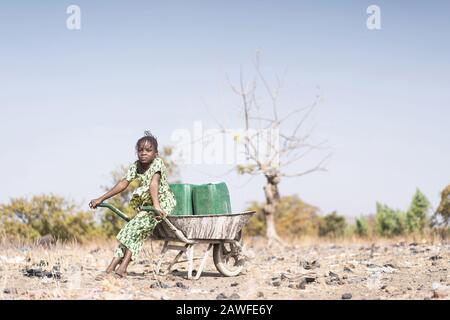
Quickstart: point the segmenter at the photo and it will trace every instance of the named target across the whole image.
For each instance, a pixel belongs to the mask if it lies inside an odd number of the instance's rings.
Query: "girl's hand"
[[[155,219],[158,220],[158,221],[167,216],[167,214],[159,207],[155,207],[155,209],[160,210],[157,213],[157,215],[155,215]]]
[[[99,198],[98,199],[94,199],[89,202],[89,207],[92,209],[96,209],[97,206],[103,202],[103,200]]]

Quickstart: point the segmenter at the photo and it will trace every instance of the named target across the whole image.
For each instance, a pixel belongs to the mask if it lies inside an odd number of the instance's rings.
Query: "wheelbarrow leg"
[[[157,276],[158,274],[159,276],[161,269],[161,265],[164,259],[166,253],[168,249],[167,250],[168,241],[164,241],[164,244],[162,249],[161,252],[160,259],[159,257],[155,272]]]
[[[207,258],[211,249],[213,246],[213,244],[208,244],[208,247],[204,254],[203,258],[199,267],[199,269],[194,278],[196,280],[200,278],[201,274],[206,263]]]
[[[167,269],[162,275],[166,275],[166,274],[170,273],[171,270],[175,263],[177,263],[179,259],[186,249],[185,249],[187,245],[182,249],[181,249],[169,265]]]
[[[171,269],[176,262],[177,264],[177,262],[183,253],[184,252],[185,252],[188,245],[183,246],[185,247],[176,246],[172,246],[168,244],[170,242],[166,241],[165,240],[164,245],[161,254],[161,256],[158,262],[156,273],[156,274],[165,275],[169,273],[170,273]],[[179,249],[179,251],[175,258],[171,261],[168,267],[165,271],[161,271],[161,265],[167,251],[169,250],[173,250],[174,249]]]
[[[193,264],[194,252],[194,245],[188,245],[186,249],[186,255],[188,262],[188,275],[187,277],[189,280],[192,279]]]

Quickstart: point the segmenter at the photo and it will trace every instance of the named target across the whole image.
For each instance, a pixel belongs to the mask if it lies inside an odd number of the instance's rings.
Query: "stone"
[[[432,297],[436,299],[440,299],[445,298],[448,296],[448,292],[445,291],[445,290],[441,288],[436,288],[438,289],[433,290],[433,295]]]
[[[264,293],[260,291],[257,293],[257,297],[260,298],[264,297]]]
[[[184,289],[189,289],[189,287],[185,285],[185,284],[181,282],[177,282],[176,285],[176,287]]]
[[[237,286],[240,284],[236,282],[233,283],[232,282],[230,286],[233,287]]]
[[[306,270],[311,270],[313,269],[320,268],[320,263],[316,260],[314,260],[311,262],[304,260],[305,261],[301,261],[301,266]]]
[[[226,300],[227,298],[227,297],[224,293],[220,293],[220,294],[216,296],[216,300]]]
[[[3,291],[4,294],[17,294],[18,292],[16,288],[5,288]]]
[[[171,286],[162,282],[157,282],[152,284],[151,283],[150,288],[159,288],[166,289],[171,287]]]
[[[240,299],[240,295],[236,293],[234,293],[228,298],[234,300],[238,300]]]
[[[304,290],[306,287],[306,283],[305,279],[302,279],[298,285],[297,286],[298,289],[300,289]]]
[[[328,285],[340,285],[344,284],[342,280],[340,279],[339,275],[335,273],[330,271],[329,273],[329,277],[326,281],[325,283]]]
[[[275,281],[273,281],[272,284],[273,286],[278,287],[281,285],[281,281],[277,280]]]
[[[442,259],[442,257],[438,255],[436,255],[429,258],[431,259],[429,260],[436,261],[440,259]]]
[[[352,299],[352,294],[350,293],[344,293],[341,298],[344,300]]]

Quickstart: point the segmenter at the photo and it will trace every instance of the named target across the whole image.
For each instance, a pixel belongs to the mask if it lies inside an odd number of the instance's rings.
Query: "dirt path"
[[[12,248],[6,247],[1,249],[0,260],[0,299],[450,299],[450,243],[431,244],[423,243],[349,244],[298,245],[286,247],[268,248],[263,242],[254,242],[247,246],[249,255],[254,257],[246,265],[242,275],[230,278],[222,277],[216,270],[211,257],[207,261],[206,269],[199,280],[186,280],[186,263],[176,265],[177,271],[167,276],[155,276],[152,271],[158,257],[160,243],[147,243],[145,253],[129,268],[130,276],[124,279],[107,278],[96,282],[95,277],[108,265],[115,243],[97,245],[58,245],[50,249],[27,247]]]

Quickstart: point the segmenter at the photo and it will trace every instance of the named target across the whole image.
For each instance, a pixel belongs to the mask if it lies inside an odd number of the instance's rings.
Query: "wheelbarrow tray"
[[[241,213],[223,214],[199,215],[169,215],[167,218],[173,226],[182,232],[188,240],[232,240],[236,238],[239,232],[255,212],[253,211],[246,211]],[[163,221],[156,226],[152,238],[158,240],[177,239],[178,237],[172,229]]]

